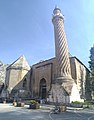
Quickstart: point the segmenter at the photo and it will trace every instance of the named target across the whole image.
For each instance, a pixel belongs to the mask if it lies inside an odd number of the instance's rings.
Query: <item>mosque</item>
[[[90,96],[86,89],[88,80],[88,76],[90,72],[86,66],[76,57],[75,56],[73,57],[69,54],[67,41],[66,36],[64,29],[64,18],[62,14],[60,9],[58,7],[54,7],[56,8],[53,10],[52,22],[54,27],[55,45],[55,57],[48,60],[42,61],[31,66],[30,67],[26,59],[23,55],[11,64],[6,67],[6,72],[5,81],[3,89],[1,93],[1,97],[10,98],[10,97],[15,98],[23,98],[23,99],[27,98],[40,99],[44,99],[50,102],[69,103],[71,103],[73,101],[83,101],[90,98]]]

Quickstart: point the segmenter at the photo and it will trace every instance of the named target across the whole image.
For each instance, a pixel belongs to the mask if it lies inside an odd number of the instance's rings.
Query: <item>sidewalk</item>
[[[42,104],[40,104],[40,109],[49,110],[51,110],[55,108],[55,105]],[[10,108],[14,107],[12,104],[12,103],[7,104],[9,103],[6,104],[0,103],[0,108]],[[84,108],[79,108],[71,107],[67,107],[67,110],[82,110]],[[24,108],[28,108],[30,106],[26,105],[25,104]]]
[[[73,107],[67,107],[67,110],[83,110],[83,108],[79,108]]]
[[[56,105],[53,105],[41,104],[40,107],[42,109],[51,110],[56,107],[54,106]],[[67,110],[83,110],[83,108],[79,108],[71,107],[67,107]]]
[[[9,107],[13,107],[12,104],[13,103],[9,103],[3,104],[5,103],[0,103],[0,107],[4,108]]]
[[[53,105],[41,104],[40,103],[40,108],[42,109],[51,110],[56,107]]]

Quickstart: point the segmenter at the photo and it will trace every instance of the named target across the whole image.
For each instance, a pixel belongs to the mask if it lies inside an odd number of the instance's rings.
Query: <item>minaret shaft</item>
[[[59,72],[59,77],[71,78],[71,73],[70,66],[69,55],[67,42],[66,35],[64,29],[64,19],[59,8],[55,8],[53,14],[54,12],[52,21],[54,26],[55,41],[55,52],[58,66]]]

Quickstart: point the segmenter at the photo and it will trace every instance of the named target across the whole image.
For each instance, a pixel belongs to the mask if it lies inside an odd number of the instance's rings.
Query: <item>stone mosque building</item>
[[[88,79],[89,71],[85,65],[76,57],[74,57],[70,56],[68,49],[67,41],[66,36],[64,29],[64,18],[62,14],[60,9],[56,7],[53,11],[53,13],[52,22],[54,27],[55,45],[55,57],[48,60],[42,61],[31,66],[30,67],[24,56],[22,56],[15,61],[10,65],[9,64],[7,68],[6,66],[6,73],[4,86],[1,93],[1,97],[5,97],[7,98],[11,97],[16,98],[21,98],[25,99],[26,98],[45,99],[50,102],[69,103],[73,101],[83,101],[86,99],[90,98],[90,97],[86,90]]]

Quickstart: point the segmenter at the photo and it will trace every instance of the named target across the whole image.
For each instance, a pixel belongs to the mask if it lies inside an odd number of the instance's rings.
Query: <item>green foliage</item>
[[[86,101],[85,100],[84,105],[92,105],[92,102],[90,101]]]
[[[30,103],[29,108],[32,109],[39,109],[40,108],[40,104],[35,100],[31,100]]]
[[[94,92],[94,45],[92,48],[91,46],[90,53],[90,57],[89,66],[91,71],[91,75],[90,73],[89,79],[90,83],[89,88],[91,92]]]
[[[29,102],[33,105],[37,105],[39,103],[37,101],[33,100],[32,100]]]
[[[80,101],[76,101],[72,102],[72,104],[76,104],[83,105],[91,105],[92,104],[91,101],[79,102]]]
[[[94,74],[94,45],[92,48],[91,46],[90,53],[90,58],[89,65],[91,72],[93,72]]]
[[[75,101],[73,102],[71,103],[73,104],[84,104],[84,102]]]

